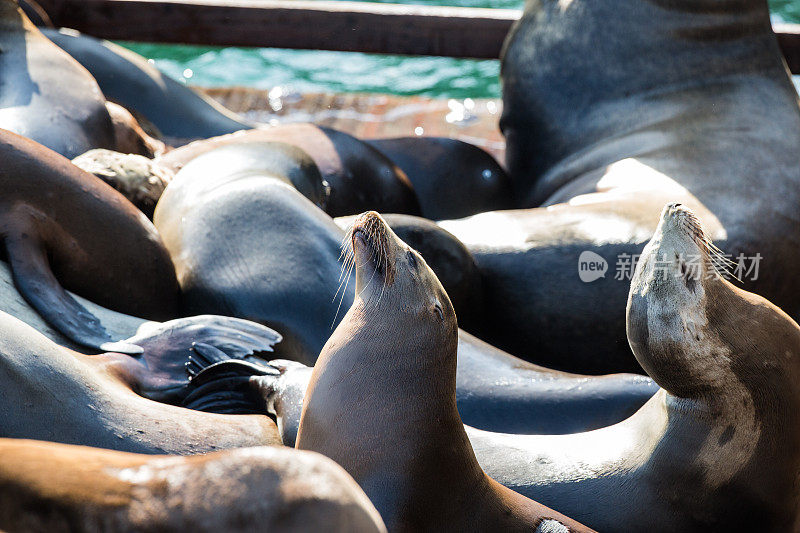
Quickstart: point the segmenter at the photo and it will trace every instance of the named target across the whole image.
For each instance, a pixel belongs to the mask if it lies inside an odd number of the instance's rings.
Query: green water
[[[500,93],[499,74],[499,62],[495,60],[469,60],[434,57],[407,57],[354,53],[273,49],[220,48],[216,47],[119,43],[154,61],[162,72],[188,84],[212,87],[229,86],[243,86],[267,89],[278,86],[297,92],[371,92],[456,98],[498,97]],[[392,0],[393,3],[444,4],[469,7],[520,8],[523,3],[518,0]],[[800,22],[800,0],[770,0],[774,21]],[[795,76],[796,85],[800,81],[800,77]]]

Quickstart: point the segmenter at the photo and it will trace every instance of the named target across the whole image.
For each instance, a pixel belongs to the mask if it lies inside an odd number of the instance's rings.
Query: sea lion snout
[[[395,248],[390,237],[391,230],[380,215],[374,211],[368,211],[359,216],[354,222],[349,233],[349,243],[356,261],[357,288],[360,284],[358,280],[364,272],[365,267],[370,271],[367,279],[372,280],[376,274],[382,276],[384,285],[390,285],[394,278],[394,266]]]

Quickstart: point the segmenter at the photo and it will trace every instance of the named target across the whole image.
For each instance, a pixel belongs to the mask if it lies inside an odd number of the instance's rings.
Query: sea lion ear
[[[437,315],[440,321],[444,322],[444,317],[443,310],[442,306],[438,300],[436,300],[433,307],[434,311]]]

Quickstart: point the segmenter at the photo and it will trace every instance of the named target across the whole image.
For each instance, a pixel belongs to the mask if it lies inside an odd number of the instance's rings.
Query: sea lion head
[[[698,219],[691,210],[680,204],[669,204],[663,209],[660,222],[651,241],[644,248],[633,276],[627,306],[627,332],[630,345],[639,363],[655,381],[673,395],[686,398],[724,396],[734,382],[756,394],[774,377],[773,384],[782,383],[788,373],[795,374],[800,350],[800,329],[792,319],[764,298],[740,289],[729,282],[728,261],[706,236]]]
[[[401,240],[390,228],[378,213],[371,211],[359,216],[354,222],[345,239],[346,260],[344,268],[354,268],[356,281],[354,309],[360,309],[366,313],[391,313],[391,320],[417,335],[427,337],[426,342],[446,342],[453,345],[454,352],[457,333],[457,319],[450,299],[435,274],[419,253]]]

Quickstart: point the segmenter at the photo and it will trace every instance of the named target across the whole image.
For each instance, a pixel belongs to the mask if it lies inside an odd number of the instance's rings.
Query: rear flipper
[[[27,231],[11,232],[4,237],[8,260],[16,288],[24,298],[44,319],[60,333],[77,344],[105,352],[110,351],[129,354],[142,354],[142,347],[130,342],[115,342],[104,328],[99,319],[72,298],[60,284],[52,272],[45,249],[34,227]]]
[[[275,418],[284,444],[288,446],[294,446],[298,431],[304,395],[313,369],[296,362],[284,360],[273,360],[268,365],[234,360],[222,360],[223,355],[198,344],[196,354],[187,365],[187,371],[191,376],[190,392],[182,406],[193,409],[224,414],[265,414]]]
[[[125,341],[143,347],[143,354],[133,357],[116,357],[118,373],[140,394],[150,399],[167,403],[180,404],[189,392],[189,376],[186,371],[187,361],[201,357],[210,363],[232,359],[237,360],[249,359],[264,362],[259,356],[273,351],[273,346],[282,340],[280,334],[265,326],[242,319],[210,315],[194,316],[161,323],[145,324],[136,335]]]

